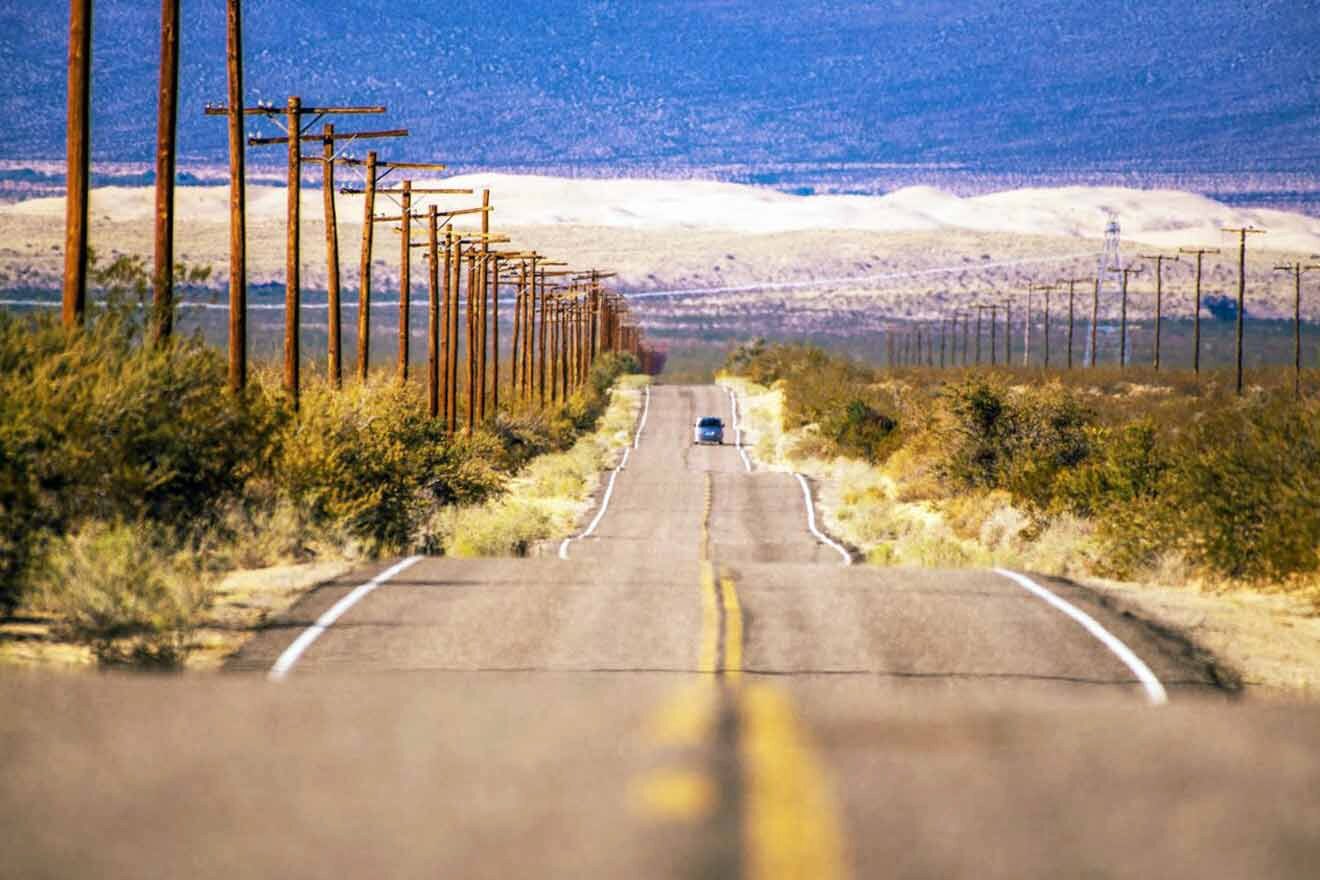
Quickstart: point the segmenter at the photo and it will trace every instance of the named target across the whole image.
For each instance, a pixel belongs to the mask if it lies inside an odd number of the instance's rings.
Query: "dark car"
[[[698,419],[694,431],[694,443],[705,443],[723,444],[723,437],[724,423],[720,418],[707,416]]]

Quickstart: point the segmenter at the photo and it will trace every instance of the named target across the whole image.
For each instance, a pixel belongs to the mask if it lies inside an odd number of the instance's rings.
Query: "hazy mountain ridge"
[[[499,8],[469,0],[401,12],[397,3],[250,0],[245,23],[248,99],[281,102],[292,91],[312,102],[387,103],[390,123],[408,125],[414,136],[404,149],[411,157],[444,157],[462,166],[559,165],[678,168],[685,166],[953,162],[992,168],[1087,166],[1320,171],[1313,144],[1320,133],[1314,108],[1320,80],[1318,3],[1199,3],[1195,15],[1144,5],[968,2],[817,5],[793,1],[772,5],[731,2],[628,3],[512,2]],[[100,0],[95,15],[93,156],[110,161],[149,161],[154,128],[158,8],[132,0]],[[11,123],[0,135],[0,158],[61,156],[67,8],[49,5],[0,11],[0,60],[7,72],[0,105]],[[224,14],[221,0],[185,3],[180,133],[183,161],[220,162],[225,150],[223,122],[200,115],[205,101],[224,101]],[[1113,44],[1129,46],[1130,64],[1116,69],[1104,59]]]

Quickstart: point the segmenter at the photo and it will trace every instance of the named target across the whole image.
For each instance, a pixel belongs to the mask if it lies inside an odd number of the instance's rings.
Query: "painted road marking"
[[[718,793],[711,778],[701,771],[682,768],[660,768],[645,775],[633,785],[630,795],[635,810],[644,815],[667,821],[698,821],[709,816],[718,802]]]
[[[721,665],[721,672],[726,679],[735,683],[741,680],[743,659],[743,618],[734,582],[731,577],[725,576],[720,579],[723,629],[723,655]]]
[[[569,560],[568,549],[572,541],[585,539],[593,533],[606,513],[614,488],[617,477],[620,471],[625,468],[631,451],[638,447],[649,410],[650,394],[650,386],[644,389],[644,405],[642,414],[633,443],[630,447],[625,447],[623,456],[619,464],[611,473],[609,481],[599,509],[587,528],[580,535],[567,537],[561,542],[558,552],[558,557],[562,560]]]
[[[649,412],[649,407],[651,395],[651,390],[649,385],[644,388],[644,403],[642,413],[633,443],[633,448],[638,448],[642,434],[645,428]]]
[[[745,875],[753,880],[784,880],[791,877],[807,880],[840,880],[850,875],[845,856],[844,839],[826,769],[818,757],[786,694],[775,688],[753,684],[738,694],[740,733],[738,746],[744,797],[743,832],[745,844]]]
[[[720,634],[720,614],[713,568],[709,561],[702,559],[700,580],[702,612],[702,629],[697,671],[704,674],[714,674],[717,670]]]
[[[814,509],[814,504],[809,485],[805,477],[798,472],[793,475],[798,479],[803,492],[809,531],[819,540],[835,549],[844,559],[843,565],[851,565],[853,561],[851,555],[847,550],[824,534],[817,527]]]
[[[740,424],[739,409],[737,396],[731,388],[726,388],[731,399],[732,413],[732,419],[734,430],[736,447],[741,457],[747,472],[752,472],[752,465],[742,443],[742,432]]]
[[[1167,692],[1148,666],[1128,647],[1088,614],[1022,574],[995,567],[995,572],[1013,581],[1021,587],[1042,599],[1078,623],[1103,644],[1127,666],[1142,684],[1149,702],[1154,705],[1162,705],[1168,702]]]
[[[268,680],[282,681],[309,647],[346,612],[381,585],[424,558],[420,556],[411,556],[390,567],[369,581],[355,588],[320,616],[313,625],[304,630],[282,653],[268,672]]]

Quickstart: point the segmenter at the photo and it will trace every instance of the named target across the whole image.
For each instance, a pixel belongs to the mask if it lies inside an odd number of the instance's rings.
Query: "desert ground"
[[[596,180],[481,174],[445,179],[444,187],[492,189],[493,229],[511,236],[513,247],[572,257],[575,266],[608,268],[650,330],[669,335],[871,333],[894,321],[929,320],[979,302],[1025,301],[1027,285],[1068,277],[1094,278],[1110,211],[1122,225],[1124,260],[1191,247],[1221,248],[1206,258],[1203,294],[1236,295],[1236,238],[1222,228],[1252,225],[1268,231],[1250,239],[1248,255],[1249,313],[1258,318],[1291,318],[1292,281],[1274,266],[1320,252],[1320,219],[1284,211],[1236,209],[1187,192],[1083,187],[1020,190],[963,198],[926,187],[910,187],[882,196],[798,196],[758,187],[698,181]],[[63,199],[42,197],[0,207],[0,290],[57,290],[62,256]],[[210,286],[219,291],[226,283],[228,252],[228,188],[183,186],[178,192],[176,254],[189,263],[213,267]],[[92,193],[92,243],[102,255],[152,253],[153,191],[149,188],[102,188]],[[248,189],[249,278],[277,303],[284,275],[286,190],[256,185]],[[306,187],[302,196],[303,288],[323,291],[326,277],[323,193]],[[336,197],[345,303],[356,297],[363,210],[362,196]],[[378,296],[397,295],[400,253],[397,230],[380,223],[372,263]],[[1193,286],[1192,257],[1165,267],[1165,317],[1190,317]],[[1150,266],[1130,280],[1129,318],[1138,321],[1153,317],[1155,281]],[[474,196],[434,196],[442,210],[475,205]],[[1117,319],[1119,306],[1116,290],[1105,292],[1100,317]],[[414,251],[413,296],[424,296],[426,272]],[[1320,321],[1320,299],[1304,297],[1303,318]],[[1090,281],[1079,284],[1079,314],[1089,309]],[[390,196],[381,196],[376,212],[398,211]],[[1065,307],[1066,293],[1055,293],[1056,315]],[[428,202],[420,196],[414,203],[423,213]],[[418,188],[442,183],[417,180]]]

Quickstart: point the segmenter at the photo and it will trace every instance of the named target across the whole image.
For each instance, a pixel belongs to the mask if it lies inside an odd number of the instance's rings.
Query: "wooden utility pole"
[[[85,312],[88,264],[90,97],[90,71],[92,44],[92,0],[70,0],[70,32],[67,73],[67,154],[66,221],[63,285],[62,319],[65,327],[71,328],[82,324]]]
[[[229,389],[235,393],[245,388],[247,375],[246,342],[246,302],[245,211],[245,145],[243,127],[242,27],[241,18],[241,0],[227,0],[227,110],[230,182],[230,247],[228,348],[229,352]]]
[[[1098,275],[1094,283],[1090,328],[1090,367],[1095,368],[1097,364],[1097,343],[1098,307],[1099,294],[1101,283]]]
[[[1320,265],[1309,265],[1299,262],[1280,265],[1275,267],[1276,271],[1285,271],[1291,273],[1294,278],[1294,364],[1295,368],[1294,387],[1295,396],[1300,396],[1300,381],[1302,364],[1301,343],[1301,305],[1302,277],[1304,272],[1320,269]]]
[[[433,204],[428,206],[427,219],[428,295],[428,354],[427,369],[428,411],[431,418],[438,418],[440,414],[441,358],[440,322],[441,318],[439,236],[438,208]]]
[[[1068,287],[1068,321],[1066,369],[1072,370],[1073,366],[1074,347],[1075,311],[1074,306],[1076,285],[1081,283],[1088,279],[1076,278],[1065,278],[1056,283],[1061,287],[1065,283]]]
[[[1200,369],[1201,330],[1200,318],[1202,293],[1202,266],[1204,254],[1219,254],[1221,250],[1217,249],[1196,248],[1198,249],[1180,249],[1180,254],[1196,255],[1196,266],[1193,310],[1194,326],[1194,354],[1193,361],[1195,374],[1199,375]]]
[[[1236,394],[1242,395],[1244,388],[1244,329],[1245,307],[1245,260],[1247,236],[1251,234],[1264,234],[1265,230],[1249,227],[1227,228],[1222,231],[1239,234],[1239,275],[1236,330]]]
[[[1043,366],[1048,370],[1050,363],[1049,318],[1050,310],[1050,295],[1055,288],[1053,284],[1030,284],[1028,290],[1027,328],[1024,334],[1024,344],[1026,348],[1024,352],[1024,366],[1029,366],[1030,350],[1030,327],[1031,323],[1030,298],[1032,292],[1041,291],[1044,297],[1044,319]]]
[[[284,360],[284,387],[297,409],[300,392],[300,353],[299,349],[300,313],[300,210],[301,168],[304,158],[301,153],[301,141],[324,141],[325,134],[304,134],[302,119],[305,115],[313,117],[309,127],[327,115],[372,115],[384,113],[386,108],[378,106],[356,107],[305,107],[298,96],[289,96],[284,109],[268,106],[242,108],[242,114],[260,116],[275,120],[284,115],[285,136],[272,138],[256,137],[248,138],[248,146],[264,146],[283,145],[287,147],[287,175],[286,302]],[[350,139],[407,136],[407,130],[335,134],[336,139]],[[206,115],[233,115],[238,109],[237,104],[226,107],[206,106]],[[321,163],[324,156],[317,155],[306,160]]]
[[[298,406],[300,387],[300,216],[301,160],[299,139],[301,114],[301,98],[291,95],[287,102],[289,135],[287,139],[288,165],[286,232],[286,316],[284,350],[285,355],[284,374],[285,389],[292,396],[294,407]]]
[[[377,194],[391,198],[402,195],[402,190],[381,189],[380,185],[389,174],[400,169],[445,171],[446,165],[438,163],[395,162],[380,162],[375,151],[369,151],[366,160],[347,158],[335,160],[340,164],[364,167],[364,186],[360,188],[342,188],[338,193],[348,195],[364,195],[364,214],[359,276],[358,342],[356,368],[359,381],[365,382],[368,376],[370,357],[370,319],[374,233],[375,222],[401,222],[400,218],[378,216],[374,213]],[[472,194],[470,189],[413,189],[411,195]]]
[[[976,312],[976,331],[975,354],[975,363],[978,367],[982,362],[982,315],[986,307],[982,305],[975,306]]]
[[[533,272],[533,280],[540,297],[539,344],[539,355],[536,368],[537,373],[538,401],[543,408],[546,402],[547,350],[552,343],[550,325],[554,318],[554,307],[548,296],[545,285],[545,278],[573,274],[566,270],[549,270],[553,266],[567,266],[563,261],[549,261],[541,260],[539,271]],[[548,361],[553,366],[553,359]],[[555,399],[552,393],[551,402]]]
[[[1005,315],[1005,358],[1004,362],[1005,366],[1011,366],[1011,300],[1005,300],[1003,304]],[[992,321],[992,366],[995,362],[995,354],[996,348],[995,341],[994,308],[993,306],[991,311]]]
[[[362,226],[359,271],[359,291],[356,371],[359,382],[365,384],[368,378],[370,357],[370,323],[372,268],[372,255],[374,240],[375,214],[375,196],[378,179],[378,155],[376,151],[368,151],[365,169],[366,184],[364,188],[364,218]]]
[[[179,16],[180,0],[162,0],[160,75],[159,79],[156,159],[154,268],[153,279],[153,319],[152,334],[157,344],[161,343],[171,335],[174,309],[173,273],[174,269],[174,223],[179,42]]]
[[[411,262],[412,181],[406,178],[402,183],[400,220],[401,226],[400,289],[397,357],[397,379],[400,385],[406,385],[408,378],[410,332]]]
[[[487,280],[488,274],[487,255],[489,251],[489,244],[486,239],[490,232],[488,210],[481,215],[481,257],[478,264],[479,302],[479,310],[477,318],[478,352],[477,366],[479,382],[477,400],[477,420],[484,423],[486,416],[487,378],[487,305],[488,289]],[[490,189],[482,189],[482,208],[489,208],[490,200]]]
[[[460,297],[459,289],[461,281],[461,238],[449,227],[446,232],[445,281],[446,308],[445,331],[443,345],[445,352],[445,417],[446,431],[452,435],[457,427],[458,403],[458,365],[459,329],[458,320]]]
[[[1154,261],[1156,266],[1156,309],[1153,366],[1156,371],[1160,370],[1161,360],[1162,300],[1162,269],[1165,261],[1180,262],[1180,257],[1173,255],[1151,255],[1141,254],[1139,258]]]
[[[326,243],[328,318],[328,377],[332,388],[339,390],[342,386],[340,280],[337,220],[335,200],[334,170],[335,158],[335,133],[333,124],[325,123],[323,130],[322,171],[323,177],[323,206]]]
[[[1129,275],[1134,274],[1141,274],[1142,268],[1138,266],[1125,266],[1120,270],[1122,274],[1121,294],[1120,349],[1120,368],[1125,369],[1127,365],[1127,308]]]

